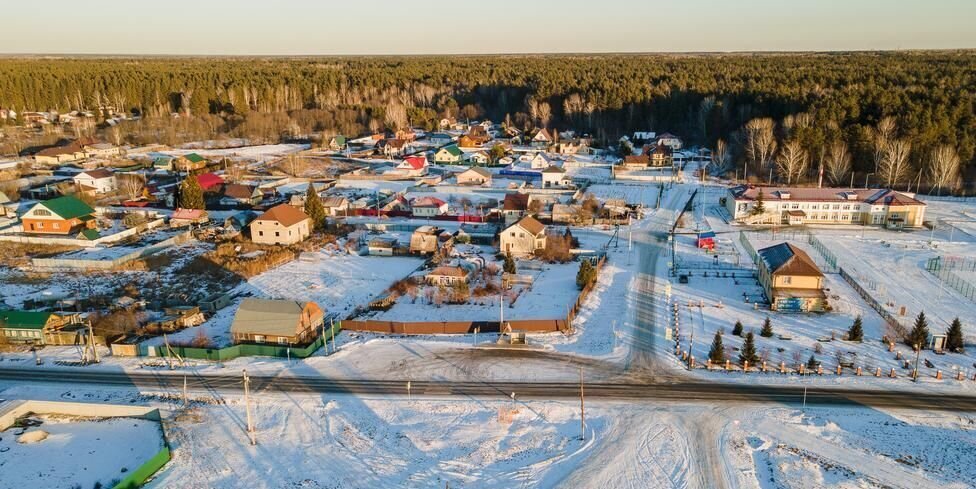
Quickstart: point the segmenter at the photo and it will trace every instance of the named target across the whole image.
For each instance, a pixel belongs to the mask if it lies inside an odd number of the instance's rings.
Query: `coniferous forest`
[[[107,107],[141,116],[141,120],[112,128],[114,139],[135,144],[157,142],[174,144],[189,140],[240,136],[259,143],[334,134],[351,135],[410,126],[434,129],[441,118],[475,119],[488,118],[525,130],[544,127],[590,133],[602,145],[613,146],[621,135],[640,130],[668,131],[682,136],[687,144],[719,149],[719,166],[757,176],[772,168],[778,181],[796,183],[812,180],[821,166],[836,184],[852,171],[877,174],[878,183],[904,187],[915,181],[949,191],[972,189],[976,137],[976,51],[881,53],[678,55],[553,55],[422,57],[244,58],[9,58],[0,60],[0,107],[23,111],[95,111]],[[957,160],[955,172],[945,169]]]

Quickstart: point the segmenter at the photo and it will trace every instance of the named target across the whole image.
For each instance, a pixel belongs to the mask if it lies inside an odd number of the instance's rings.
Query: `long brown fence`
[[[380,333],[409,335],[420,334],[469,334],[477,331],[487,333],[501,331],[499,321],[416,321],[412,322],[346,319],[342,321],[342,329],[350,331],[363,331]],[[572,327],[572,322],[585,299],[595,286],[595,282],[585,287],[577,297],[565,318],[553,319],[537,319],[505,320],[506,324],[510,325],[513,331],[536,332],[547,332],[570,331]],[[597,263],[598,276],[606,260],[606,256],[602,256]]]

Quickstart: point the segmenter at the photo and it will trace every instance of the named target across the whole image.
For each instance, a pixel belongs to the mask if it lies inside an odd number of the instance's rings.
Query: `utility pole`
[[[406,386],[408,397],[408,401],[410,401],[412,400],[411,395],[411,390],[412,384],[411,386],[411,381],[408,380]]]
[[[94,363],[100,363],[94,339],[93,331],[93,327],[92,323],[90,319],[87,320],[89,342],[92,352]]]
[[[246,369],[243,370],[244,396],[246,415],[246,420],[247,426],[246,428],[251,446],[256,445],[256,441],[251,412],[249,390],[249,385],[250,381],[246,371]]]
[[[579,369],[580,387],[580,399],[581,421],[581,428],[580,441],[585,440],[585,420],[584,397],[583,374],[582,368],[580,365]]]
[[[335,330],[334,319],[330,317],[330,330],[331,336],[332,350],[334,354],[337,350],[337,346],[335,342]]]
[[[915,364],[913,372],[913,382],[918,382],[918,367],[921,349],[922,344],[915,344],[916,351],[916,355]]]
[[[164,333],[163,335],[166,352],[166,359],[169,369],[173,371],[172,357],[171,359],[172,351],[169,344],[167,335]]]
[[[187,373],[185,369],[184,368],[183,381],[183,406],[186,407],[188,406],[188,398],[187,377]]]
[[[329,346],[330,345],[326,344],[325,337],[325,321],[322,321],[322,355],[327,356],[329,356]]]
[[[803,398],[803,409],[804,411],[806,406],[807,392],[807,388],[805,385],[804,389]]]

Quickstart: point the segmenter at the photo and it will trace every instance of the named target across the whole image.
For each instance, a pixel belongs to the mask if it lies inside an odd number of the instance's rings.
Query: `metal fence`
[[[937,277],[944,285],[948,286],[970,300],[976,300],[976,285],[960,276],[955,272],[976,272],[976,261],[970,258],[946,256],[939,256],[926,260],[925,269]]]
[[[808,234],[808,242],[823,258],[830,269],[829,272],[833,273],[837,273],[838,269],[837,260],[836,256],[818,239],[812,234]]]

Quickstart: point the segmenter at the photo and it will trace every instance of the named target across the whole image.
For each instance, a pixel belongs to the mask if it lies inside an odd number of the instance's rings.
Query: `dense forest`
[[[114,138],[131,142],[179,142],[193,138],[246,137],[256,142],[328,134],[354,134],[409,125],[432,128],[441,117],[488,118],[528,130],[542,126],[590,133],[605,145],[613,145],[619,136],[637,130],[671,131],[691,143],[719,149],[718,165],[765,180],[770,169],[775,179],[793,183],[815,179],[822,166],[829,180],[845,180],[851,169],[897,187],[917,184],[957,189],[976,168],[976,51],[875,53],[696,55],[608,55],[304,58],[11,58],[0,60],[0,108],[45,111],[93,110],[107,106],[144,116],[113,131]],[[938,175],[937,163],[957,160],[955,175]]]

